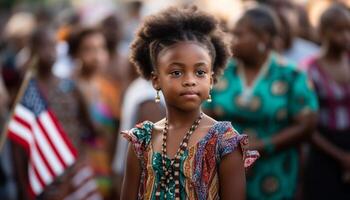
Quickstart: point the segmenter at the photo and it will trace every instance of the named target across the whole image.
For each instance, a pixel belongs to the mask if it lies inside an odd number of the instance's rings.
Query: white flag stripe
[[[102,200],[101,194],[100,196],[98,193],[93,193],[93,194],[86,198],[86,200]]]
[[[87,197],[87,195],[97,189],[97,186],[94,180],[91,179],[87,182],[76,191],[74,192],[76,199],[83,199]]]
[[[30,146],[31,152],[30,152],[33,159],[33,161],[39,169],[38,170],[40,174],[40,175],[45,182],[50,182],[52,181],[52,177],[50,173],[40,155],[36,147],[33,142],[33,138],[31,136],[30,132],[28,132],[29,130],[21,124],[19,122],[12,120],[9,125],[10,130],[18,136],[26,140]]]
[[[35,121],[30,125],[32,125],[32,129],[34,134],[34,136],[41,151],[44,155],[45,158],[43,159],[47,160],[48,163],[50,167],[54,171],[55,175],[57,175],[63,172],[63,167],[57,156],[51,147],[47,139],[36,121]]]
[[[41,184],[37,178],[37,176],[34,171],[33,168],[34,167],[30,164],[28,165],[28,169],[29,171],[28,172],[30,185],[35,194],[38,194],[42,192],[43,190],[43,188]]]
[[[21,105],[17,105],[15,110],[17,111],[16,116],[18,116],[32,126],[32,131],[28,130],[25,134],[32,135],[31,132],[34,132],[34,136],[35,138],[38,142],[39,147],[43,153],[50,166],[50,168],[52,168],[56,175],[61,173],[63,171],[63,167],[61,163],[58,159],[57,156],[50,146],[50,145],[40,128],[35,119],[35,116],[25,107]],[[23,130],[19,130],[15,132],[21,135]]]
[[[35,122],[35,117],[33,113],[25,107],[20,104],[18,104],[15,109],[15,112],[17,116],[20,116],[20,118],[27,122],[29,124],[33,122],[34,120]]]
[[[19,137],[26,141],[29,145],[33,144],[33,138],[30,130],[29,129],[18,122],[14,120],[11,120],[9,124],[9,130],[10,130],[16,134]]]
[[[65,137],[65,133],[62,131],[58,121],[49,111],[48,104],[45,99],[40,93],[37,84],[35,80],[30,80],[22,98],[14,109],[14,114],[9,123],[9,138],[20,145],[25,147],[30,146],[24,149],[29,153],[28,174],[28,178],[29,188],[33,193],[36,196],[43,192],[47,186],[51,184],[57,176],[62,175],[67,166],[73,164],[76,158],[76,150],[69,139]],[[40,118],[44,112],[44,116],[41,120]]]
[[[52,168],[56,175],[62,173],[63,171],[63,167],[62,165],[55,154],[55,153],[49,145],[50,145],[41,130],[39,126],[36,122],[35,117],[32,112],[25,107],[19,104],[15,109],[18,113],[15,114],[31,125],[32,129],[35,138],[38,143],[39,147],[44,155],[46,161],[47,160],[51,168]],[[22,131],[17,131],[17,133],[22,133]],[[29,135],[33,135],[31,134],[29,133]]]
[[[39,117],[40,122],[41,122],[47,131],[48,134],[55,147],[60,154],[60,155],[63,160],[67,165],[71,165],[75,161],[74,157],[72,153],[69,149],[66,143],[61,136],[61,135],[55,127],[55,125],[52,120],[53,119],[49,116],[48,112],[43,112]]]
[[[30,155],[33,160],[33,165],[36,167],[41,179],[46,183],[51,183],[53,179],[53,178],[46,165],[42,159],[41,155],[39,153],[36,146],[34,145],[32,145]]]
[[[74,186],[78,186],[82,184],[84,181],[93,176],[93,172],[91,168],[86,166],[86,167],[83,168],[74,176],[72,181]]]

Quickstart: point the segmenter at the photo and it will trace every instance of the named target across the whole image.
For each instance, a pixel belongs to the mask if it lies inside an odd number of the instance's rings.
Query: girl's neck
[[[199,117],[201,112],[202,112],[200,108],[192,111],[183,111],[178,109],[174,109],[168,108],[167,111],[166,116],[168,120],[169,126],[169,127],[173,129],[177,129],[183,127],[190,127],[193,123]]]

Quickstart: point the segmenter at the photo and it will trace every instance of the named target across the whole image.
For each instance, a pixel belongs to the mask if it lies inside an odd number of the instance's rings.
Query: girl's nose
[[[191,86],[195,86],[196,85],[196,81],[194,77],[190,75],[186,76],[184,81],[183,82],[183,86],[190,87]]]

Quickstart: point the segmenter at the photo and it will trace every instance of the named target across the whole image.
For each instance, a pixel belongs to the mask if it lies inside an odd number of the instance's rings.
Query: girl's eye
[[[206,72],[202,70],[199,70],[196,72],[197,76],[203,77],[201,76],[203,76],[207,73]]]
[[[182,72],[180,71],[174,71],[169,74],[172,74],[170,75],[174,77],[178,77],[182,75]]]

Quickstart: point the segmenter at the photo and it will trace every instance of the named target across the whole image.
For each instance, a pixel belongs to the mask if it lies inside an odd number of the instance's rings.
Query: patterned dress
[[[188,148],[181,158],[180,169],[180,191],[181,199],[202,200],[211,199],[219,199],[219,191],[218,168],[221,158],[227,154],[232,152],[238,148],[242,148],[245,163],[245,166],[249,166],[254,162],[258,155],[256,151],[246,151],[245,148],[247,144],[247,136],[238,134],[233,128],[230,122],[218,122],[213,125],[204,138],[200,140],[197,144]],[[155,194],[160,184],[160,179],[163,173],[162,166],[162,158],[161,153],[153,151],[151,142],[152,132],[154,126],[153,122],[145,121],[129,131],[121,132],[131,143],[137,156],[140,161],[142,170],[139,190],[138,199],[155,199]],[[174,199],[175,181],[172,179],[167,195],[167,199]],[[161,188],[161,198],[166,190]],[[167,159],[167,165],[170,165],[170,159]]]
[[[245,87],[239,68],[236,62],[232,60],[229,64],[222,78],[221,78],[212,92],[212,102],[204,105],[208,110],[212,110],[218,120],[228,120],[232,122],[237,131],[248,135],[252,139],[257,138],[261,140],[269,139],[282,130],[290,125],[294,117],[300,114],[316,110],[317,106],[317,101],[311,85],[307,78],[306,74],[298,71],[291,65],[287,63],[276,54],[272,53],[266,62],[252,88]],[[277,153],[273,152],[273,147],[269,147],[270,154],[258,160],[250,172],[247,178],[247,195],[248,199],[257,199],[261,200],[266,199],[272,200],[277,199],[291,199],[296,191],[296,187],[299,163],[298,152],[296,147],[287,149]]]
[[[336,82],[331,76],[327,74],[318,61],[316,57],[312,57],[307,65],[308,69],[308,73],[315,86],[315,89],[318,95],[318,99],[320,106],[318,124],[318,132],[331,144],[344,151],[350,153],[350,84]],[[343,181],[343,176],[350,172],[345,172],[342,167],[336,160],[317,148],[318,147],[311,146],[310,152],[305,174],[305,189],[306,199],[350,199],[349,181]],[[330,68],[335,66],[326,66]]]

